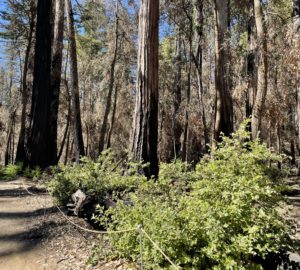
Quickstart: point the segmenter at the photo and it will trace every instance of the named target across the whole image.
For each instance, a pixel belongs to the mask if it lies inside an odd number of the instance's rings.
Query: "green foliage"
[[[260,269],[253,262],[253,256],[264,258],[270,253],[278,253],[280,249],[289,247],[289,227],[277,212],[281,198],[271,177],[269,166],[270,161],[281,161],[281,157],[273,154],[266,146],[257,140],[251,142],[249,133],[245,131],[246,123],[230,138],[225,137],[218,147],[212,150],[211,157],[206,158],[201,161],[194,172],[187,171],[184,163],[162,164],[159,180],[155,182],[149,181],[140,183],[140,187],[129,195],[133,205],[125,205],[121,200],[103,216],[103,211],[97,220],[107,226],[107,230],[124,230],[137,227],[139,223],[168,255],[178,265],[185,269]],[[138,261],[139,251],[139,239],[136,233],[129,232],[121,235],[111,235],[112,245],[119,256],[128,258],[134,261]],[[146,269],[171,269],[168,263],[146,238],[143,238],[143,258]]]
[[[0,168],[0,179],[5,180],[9,180],[13,179],[18,175],[21,173],[22,169],[22,164],[20,163],[16,164],[10,164],[4,167]]]
[[[137,187],[142,178],[141,176],[136,173],[139,166],[135,164],[131,164],[132,169],[125,175],[121,176],[123,173],[123,169],[117,164],[113,153],[109,150],[104,152],[103,152],[96,162],[94,162],[87,158],[82,158],[79,165],[64,166],[56,169],[53,180],[49,183],[49,188],[52,194],[57,200],[61,204],[65,203],[76,190],[81,189],[85,191],[89,195],[100,201],[108,195],[114,193],[113,196],[120,197],[136,187]]]
[[[35,179],[33,180],[40,178],[42,175],[42,171],[40,167],[36,166],[34,169],[26,168],[23,173],[23,174],[25,177]]]

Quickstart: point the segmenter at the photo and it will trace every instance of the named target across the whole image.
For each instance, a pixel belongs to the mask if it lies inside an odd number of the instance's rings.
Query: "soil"
[[[110,262],[101,261],[95,266],[87,265],[87,261],[92,252],[93,246],[101,241],[96,235],[76,229],[73,225],[68,222],[53,204],[52,199],[47,193],[38,193],[39,188],[33,188],[37,184],[24,178],[19,178],[12,181],[0,181],[0,270],[69,270],[90,269],[109,270],[134,269],[123,260],[119,260]],[[83,219],[75,217],[68,217],[75,223],[83,227],[92,229]]]
[[[102,242],[99,249],[107,250],[106,242],[98,236],[78,229],[68,222],[53,204],[51,197],[35,184],[36,183],[24,178],[19,178],[12,181],[0,181],[0,270],[78,270],[85,269],[112,270],[139,269],[131,266],[123,260],[109,261],[111,262],[101,261],[94,266],[87,264],[87,260],[92,253],[93,246]],[[295,232],[294,239],[300,244],[300,178],[290,178],[287,183],[291,188],[287,200],[289,209],[287,218],[295,224]],[[85,228],[92,229],[89,224],[82,219],[77,217],[68,217],[75,223]],[[295,261],[300,262],[300,258],[297,252],[289,255]]]

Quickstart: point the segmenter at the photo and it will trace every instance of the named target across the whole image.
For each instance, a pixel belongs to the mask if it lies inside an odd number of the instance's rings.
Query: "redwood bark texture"
[[[157,150],[158,138],[158,99],[159,95],[158,86],[158,59],[159,37],[159,0],[142,0],[140,5],[139,22],[138,62],[137,71],[136,94],[136,100],[133,124],[133,129],[131,141],[131,153],[134,160],[150,163],[149,168],[144,171],[147,177],[153,176],[157,178],[159,170]]]
[[[216,89],[216,100],[214,138],[215,141],[220,141],[220,134],[223,133],[227,136],[231,134],[233,130],[233,107],[229,80],[230,76],[229,72],[230,68],[230,59],[228,50],[230,50],[226,44],[226,37],[229,37],[229,11],[228,2],[224,2],[223,0],[216,0],[215,3],[215,51],[216,71],[215,69],[216,77],[215,81]]]
[[[262,6],[261,5],[260,0],[254,0],[254,13],[257,36],[258,55],[257,62],[258,60],[257,67],[257,87],[255,100],[253,108],[251,125],[252,137],[254,139],[258,137],[261,128],[261,124],[264,108],[267,91],[268,85],[268,81],[267,77],[268,71],[267,46],[266,33],[264,23]]]

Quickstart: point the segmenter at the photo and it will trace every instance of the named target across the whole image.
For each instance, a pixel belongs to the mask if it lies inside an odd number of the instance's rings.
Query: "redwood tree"
[[[230,63],[229,59],[228,46],[226,46],[226,40],[229,36],[229,8],[228,1],[219,0],[215,0],[215,47],[216,75],[216,79],[215,83],[216,87],[216,103],[215,120],[214,139],[218,141],[220,140],[220,134],[221,132],[228,136],[232,133],[233,129],[233,109],[229,78],[230,76],[229,71]]]
[[[157,177],[159,171],[157,150],[158,128],[158,59],[159,37],[159,0],[142,0],[140,5],[139,22],[139,27],[138,58],[136,90],[136,100],[132,135],[131,142],[131,151],[133,159],[138,161],[149,162],[150,166],[145,172],[148,178],[152,176]]]
[[[50,108],[53,101],[53,96],[51,92],[51,54],[52,32],[51,16],[52,8],[52,0],[39,0],[37,7],[37,20],[36,27],[34,73],[32,98],[30,131],[28,141],[28,150],[26,164],[32,167],[38,166],[42,168],[45,168],[51,165],[55,165],[57,160],[56,157],[57,154],[56,143],[57,138],[52,134],[51,130],[56,129],[57,121],[51,121],[51,112]]]

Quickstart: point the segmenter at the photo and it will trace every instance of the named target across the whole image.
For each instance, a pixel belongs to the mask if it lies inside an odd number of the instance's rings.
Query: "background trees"
[[[1,136],[2,162],[25,161],[27,156],[30,164],[45,167],[58,161],[66,163],[85,155],[95,160],[101,150],[112,147],[121,158],[130,151],[135,159],[141,159],[152,164],[148,174],[157,174],[158,160],[171,162],[175,157],[190,162],[197,161],[209,151],[209,147],[222,133],[229,134],[247,117],[252,117],[253,138],[258,136],[277,151],[292,155],[294,164],[299,156],[299,61],[299,1],[228,1],[196,0],[160,1],[160,29],[158,33],[158,2],[136,1],[110,1],[98,0],[70,1],[54,0],[50,17],[49,5],[44,7],[43,28],[51,29],[51,36],[37,28],[41,22],[35,17],[43,1],[9,0],[6,6],[1,6],[1,40],[2,48],[0,52]],[[142,16],[137,15],[140,8]]]

